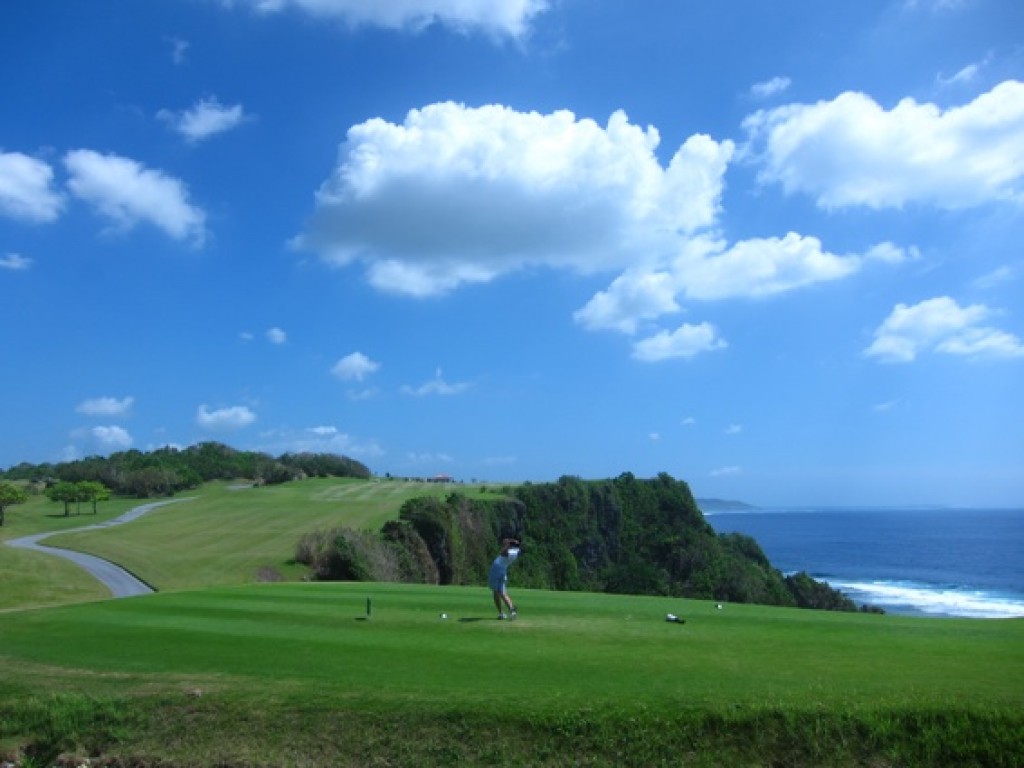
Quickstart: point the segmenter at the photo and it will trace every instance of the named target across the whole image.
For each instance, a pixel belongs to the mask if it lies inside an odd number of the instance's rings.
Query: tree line
[[[413,499],[403,505],[398,520],[390,521],[377,533],[338,528],[308,533],[297,544],[295,560],[309,565],[315,579],[385,581],[467,585],[484,583],[498,541],[509,535],[523,541],[523,553],[514,567],[514,583],[531,588],[672,596],[836,610],[857,610],[856,604],[840,592],[804,573],[786,576],[773,567],[755,539],[739,533],[717,534],[703,516],[686,484],[663,473],[648,481],[626,473],[613,480],[589,481],[564,476],[558,482],[503,488],[500,500],[471,500],[460,494]]]
[[[257,484],[275,484],[306,477],[352,477],[368,479],[371,473],[364,464],[342,455],[319,453],[288,453],[275,457],[262,452],[240,451],[218,442],[209,441],[196,444],[184,449],[168,446],[149,452],[134,450],[113,453],[107,457],[93,456],[68,462],[35,464],[22,463],[0,473],[0,480],[13,481],[19,480],[45,484],[49,489],[59,484],[99,483],[115,495],[143,498],[167,496],[179,491],[193,489],[205,482],[213,480],[248,479]],[[69,488],[63,488],[62,495],[70,494]]]
[[[103,483],[92,480],[86,480],[74,483],[62,481],[51,484],[45,490],[46,495],[51,501],[63,503],[65,517],[70,516],[71,503],[76,505],[76,514],[80,514],[82,502],[90,503],[92,507],[92,513],[96,515],[98,502],[108,500],[111,496],[111,491]]]
[[[76,513],[81,514],[81,503],[92,503],[92,513],[96,515],[98,502],[111,498],[111,490],[98,481],[82,481],[75,483],[60,481],[49,484],[45,489],[45,495],[52,501],[63,503],[65,517],[70,516],[70,505],[76,503]],[[29,494],[23,486],[10,481],[0,480],[0,527],[4,524],[6,506],[28,502]]]

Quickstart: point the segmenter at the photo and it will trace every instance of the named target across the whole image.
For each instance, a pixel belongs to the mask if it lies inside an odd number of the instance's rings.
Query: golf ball
[[[440,616],[441,619],[447,619],[448,617],[447,613],[441,613]]]

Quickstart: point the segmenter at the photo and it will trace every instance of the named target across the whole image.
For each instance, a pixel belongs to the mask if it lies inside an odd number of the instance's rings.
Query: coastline
[[[856,602],[879,607],[891,614],[938,618],[1005,619],[1024,618],[1024,596],[967,587],[962,588],[902,581],[852,581],[820,577]]]
[[[1024,564],[1018,554],[1024,550],[1024,510],[1015,508],[901,507],[759,508],[755,511],[713,512],[705,516],[718,533],[739,532],[757,540],[773,565],[786,573],[803,571],[841,591],[857,603],[877,607],[891,614],[938,618],[1006,619],[1024,617]]]

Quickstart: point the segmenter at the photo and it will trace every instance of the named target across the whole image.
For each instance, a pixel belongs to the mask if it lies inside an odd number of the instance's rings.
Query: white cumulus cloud
[[[662,139],[655,127],[633,125],[622,111],[614,113],[604,125],[564,110],[552,113],[520,112],[501,105],[471,107],[446,101],[410,111],[401,124],[375,118],[350,128],[333,172],[317,192],[314,214],[295,242],[335,266],[361,265],[375,288],[414,297],[434,296],[530,267],[567,270],[583,275],[613,273],[612,282],[573,314],[582,328],[647,335],[633,346],[634,358],[649,361],[691,356],[727,346],[715,328],[706,322],[659,329],[658,318],[682,311],[682,301],[708,301],[772,295],[849,277],[871,262],[897,264],[919,257],[917,250],[884,241],[852,255],[831,253],[818,238],[794,233],[728,243],[717,228],[726,171],[735,151],[732,143],[697,134],[687,138],[665,164],[656,153]],[[405,391],[444,389],[436,383]]]
[[[817,238],[791,232],[781,238],[756,238],[739,242],[728,248],[723,248],[724,244],[706,240],[706,249],[697,241],[675,261],[675,268],[680,289],[689,298],[710,300],[747,296],[763,296],[785,292],[813,284],[845,278],[858,270],[863,262],[859,256],[840,256],[825,251]]]
[[[915,246],[911,246],[906,248],[897,246],[890,242],[883,242],[871,247],[864,255],[865,259],[892,264],[901,264],[908,261],[914,261],[921,258],[920,250]]]
[[[950,297],[938,297],[912,305],[898,304],[875,332],[875,339],[863,354],[887,362],[911,362],[924,352],[935,352],[968,357],[989,357],[1004,358],[1024,356],[1024,344],[1016,335],[982,324],[992,313],[991,309],[979,304],[963,307]]]
[[[119,426],[98,426],[91,429],[90,433],[99,446],[103,449],[108,450],[118,450],[130,448],[133,443],[133,438],[125,429]]]
[[[266,331],[266,338],[271,344],[280,345],[287,343],[287,333],[282,329],[278,327],[272,327]]]
[[[666,272],[626,272],[615,279],[607,290],[598,293],[581,309],[574,314],[575,320],[589,330],[610,329],[629,334],[637,333],[641,321],[654,319],[665,314],[681,310],[675,299],[678,288],[672,275]]]
[[[441,103],[410,111],[401,125],[376,118],[350,128],[336,168],[318,192],[316,210],[298,242],[337,266],[362,261],[371,283],[379,289],[414,296],[438,295],[467,283],[486,282],[526,266],[544,266],[586,273],[626,269],[647,258],[662,258],[677,247],[679,236],[712,225],[718,212],[724,174],[734,146],[702,135],[691,136],[664,167],[654,153],[661,139],[655,128],[632,125],[625,114],[617,111],[604,126],[566,111],[545,114],[519,112],[497,104],[475,108],[453,103]]]
[[[264,13],[276,12],[291,8],[297,9],[316,17],[338,19],[352,26],[371,25],[391,29],[418,31],[433,24],[442,24],[462,32],[480,31],[488,35],[518,37],[526,33],[533,18],[548,7],[547,0],[271,0],[233,0]],[[232,5],[232,0],[226,0],[225,4]]]
[[[331,370],[332,374],[340,379],[347,380],[361,381],[378,370],[380,366],[379,362],[374,361],[364,354],[356,351],[338,360]]]
[[[681,310],[680,300],[716,300],[773,295],[848,277],[861,269],[867,259],[895,263],[914,257],[917,249],[904,249],[887,242],[872,247],[863,255],[836,255],[825,250],[819,239],[790,232],[782,238],[755,238],[730,245],[712,236],[696,236],[686,240],[672,263],[656,271],[630,270],[617,277],[607,289],[596,294],[573,318],[589,330],[606,329],[631,334],[638,332],[644,323]]]
[[[1024,202],[1024,83],[1009,79],[962,106],[944,110],[933,104],[904,99],[888,110],[862,92],[844,92],[831,101],[790,105],[755,113],[744,122],[763,167],[759,175],[763,182],[779,182],[787,193],[803,193],[814,197],[820,207],[862,206],[877,209],[920,203],[954,210],[996,201]]]
[[[62,206],[62,197],[53,187],[53,170],[48,163],[18,152],[0,152],[0,212],[10,217],[35,222],[47,222],[55,220],[59,216]]]
[[[245,406],[234,406],[215,410],[211,410],[204,404],[197,409],[197,422],[202,428],[210,430],[222,430],[226,431],[239,429],[247,426],[256,421],[257,416],[252,410]]]
[[[181,181],[157,170],[147,168],[135,160],[111,154],[106,155],[90,150],[72,150],[65,155],[64,162],[69,174],[68,187],[75,196],[93,205],[99,213],[112,221],[117,228],[130,229],[141,221],[149,222],[175,239],[190,240],[200,246],[205,238],[205,213],[189,203],[187,189]]]
[[[102,397],[84,400],[76,406],[76,411],[83,414],[93,416],[122,416],[129,413],[134,403],[134,397],[129,396],[120,399],[113,397]]]
[[[633,358],[645,362],[656,362],[674,358],[691,358],[701,353],[727,348],[727,342],[719,337],[717,329],[706,321],[697,325],[683,324],[674,331],[663,330],[654,335],[635,343],[633,347]]]
[[[243,106],[239,104],[229,106],[223,105],[214,97],[200,100],[190,108],[179,113],[168,110],[160,110],[156,115],[169,124],[189,142],[196,143],[239,126],[246,118]]]

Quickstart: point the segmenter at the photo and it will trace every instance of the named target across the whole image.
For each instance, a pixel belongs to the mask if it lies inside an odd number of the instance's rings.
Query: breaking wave
[[[1024,617],[1024,596],[1020,596],[952,585],[934,585],[902,581],[852,581],[823,577],[829,584],[845,593],[856,602],[880,607],[890,613],[898,614],[977,618],[1007,618]]]

